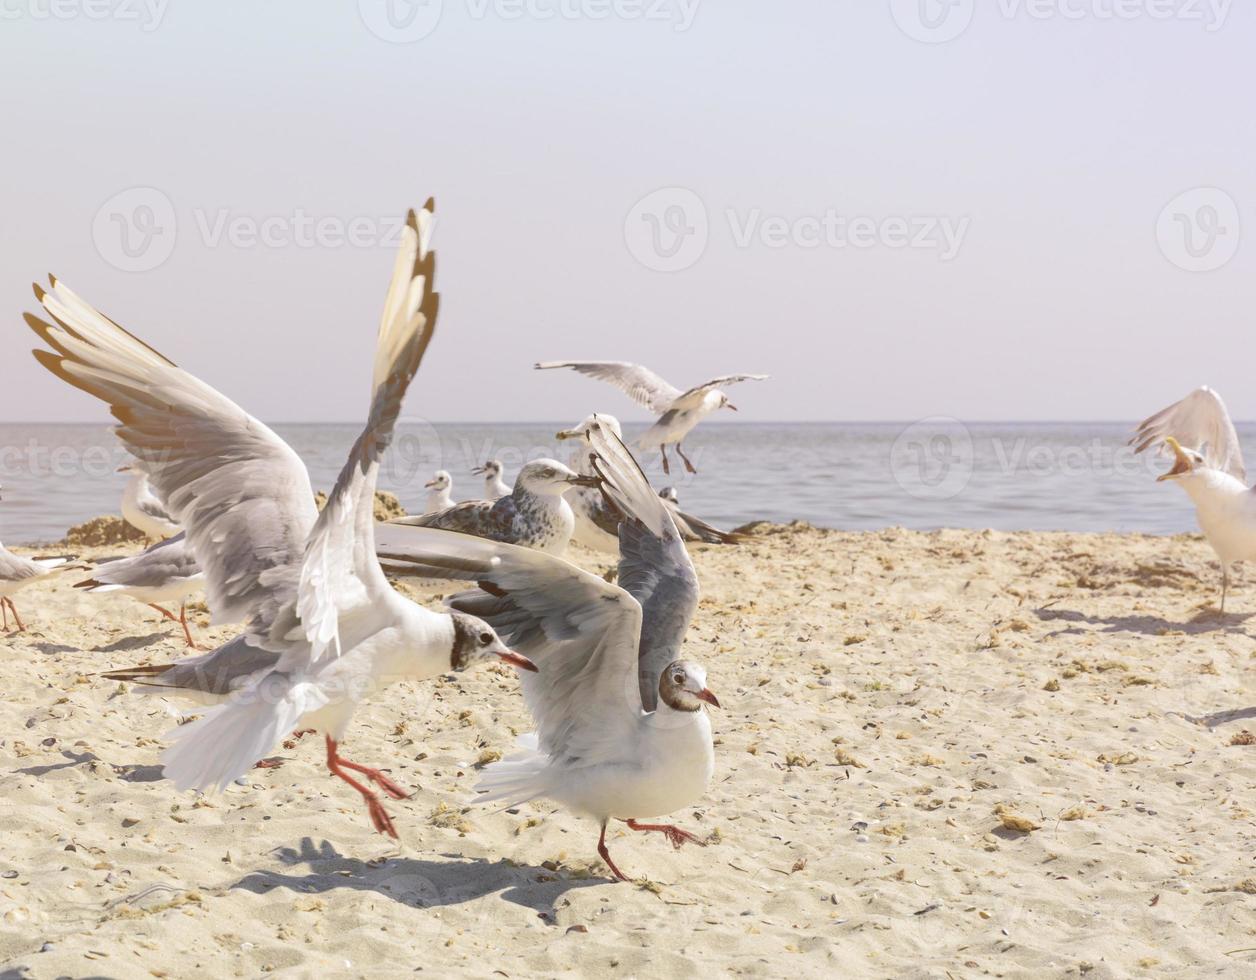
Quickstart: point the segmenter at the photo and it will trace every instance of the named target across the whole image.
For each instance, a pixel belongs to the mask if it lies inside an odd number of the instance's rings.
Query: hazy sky
[[[1237,418],[1256,418],[1256,240],[1256,153],[1254,5],[1204,0],[804,0],[781,4],[740,0],[370,0],[342,3],[144,0],[0,0],[0,103],[6,136],[4,211],[0,229],[0,303],[7,312],[0,420],[103,420],[97,404],[57,382],[29,357],[29,282],[49,271],[146,340],[265,420],[356,420],[365,414],[374,329],[391,262],[390,230],[404,208],[436,195],[442,324],[407,403],[407,414],[439,420],[572,419],[596,409],[642,418],[621,395],[575,375],[532,372],[537,358],[638,359],[682,387],[722,372],[770,372],[774,380],[736,391],[742,419],[1129,419],[1147,414],[1204,382],[1220,389]]]

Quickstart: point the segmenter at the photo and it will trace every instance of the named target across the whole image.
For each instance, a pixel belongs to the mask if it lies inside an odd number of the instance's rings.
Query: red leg
[[[625,882],[630,880],[621,872],[611,858],[605,841],[605,837],[607,822],[603,821],[597,849],[599,855],[609,868],[617,879]]]
[[[194,649],[199,649],[191,634],[186,614],[186,605],[181,603],[180,615],[178,621],[182,627],[185,634],[185,639],[187,647]]]
[[[393,798],[399,800],[408,798],[410,794],[389,778],[379,769],[364,766],[341,758],[338,763],[343,766],[361,773],[376,784]]]
[[[17,626],[17,632],[21,633],[26,631],[26,628],[21,620],[15,605],[11,598],[6,598],[5,601],[7,603],[9,611],[11,611],[16,622]]]
[[[157,604],[149,603],[149,607],[160,613],[165,618],[173,622],[179,622],[179,618],[169,611]]]
[[[397,840],[398,835],[390,818],[379,800],[378,796],[364,785],[346,773],[342,767],[347,764],[337,754],[337,743],[328,735],[326,739],[327,765],[330,772],[345,781],[362,795],[367,804],[369,814],[377,832],[385,833]]]
[[[670,474],[670,466],[666,451],[666,446],[662,444],[661,448],[663,470],[665,474]]]
[[[0,597],[0,613],[3,617],[3,631],[8,633],[8,601],[7,597]]]
[[[705,847],[707,842],[674,825],[660,824],[647,824],[639,823],[632,819],[625,821],[631,829],[642,832],[659,832],[664,834],[676,850],[686,843],[692,843]]]
[[[698,472],[689,459],[683,452],[683,447],[681,443],[676,443],[676,451],[683,461],[686,469],[691,474],[695,474]]]

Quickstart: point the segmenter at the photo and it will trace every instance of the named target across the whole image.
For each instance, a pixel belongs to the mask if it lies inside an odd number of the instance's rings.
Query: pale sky
[[[104,420],[103,409],[46,374],[26,352],[34,340],[18,315],[34,306],[28,283],[48,272],[257,416],[270,421],[358,420],[366,410],[373,336],[392,257],[388,223],[431,194],[437,198],[441,327],[407,402],[407,414],[436,420],[577,419],[595,409],[641,419],[622,395],[574,375],[532,372],[535,359],[621,359],[645,362],[682,388],[718,373],[769,372],[774,379],[736,391],[742,420],[1130,419],[1146,415],[1204,382],[1221,390],[1236,418],[1255,418],[1256,241],[1256,152],[1255,8],[1222,0],[974,0],[794,0],[443,0],[342,3],[146,0],[0,0],[0,105],[6,132],[4,215],[0,227],[0,303],[7,312],[0,421]]]

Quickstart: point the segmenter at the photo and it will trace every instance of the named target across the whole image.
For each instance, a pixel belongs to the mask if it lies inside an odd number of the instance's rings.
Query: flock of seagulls
[[[342,752],[358,705],[397,680],[420,681],[497,662],[516,669],[536,731],[520,740],[519,753],[485,768],[478,801],[513,805],[543,797],[599,822],[598,852],[616,878],[625,879],[605,847],[606,824],[619,819],[636,831],[661,833],[673,846],[704,841],[669,823],[646,823],[701,800],[715,765],[709,707],[719,707],[702,666],[682,656],[682,643],[698,601],[698,583],[685,541],[735,543],[736,537],[679,512],[674,494],[656,494],[628,448],[615,418],[596,414],[560,436],[575,446],[570,463],[543,458],[525,464],[508,487],[497,459],[482,465],[483,499],[454,503],[450,473],[435,474],[424,514],[377,525],[373,511],[377,478],[405,397],[428,350],[439,316],[431,201],[407,218],[378,330],[367,420],[320,512],[303,461],[274,432],[235,403],[100,313],[54,277],[34,290],[43,314],[25,316],[41,343],[34,357],[57,377],[105,404],[117,423],[113,431],[131,458],[122,514],[154,543],[138,554],[99,563],[76,587],[93,596],[118,594],[148,605],[182,627],[187,647],[195,647],[186,605],[202,593],[214,625],[243,624],[237,635],[213,649],[167,663],[142,663],[106,671],[104,678],[133,683],[135,692],[199,705],[200,716],[168,733],[162,772],[182,790],[219,791],[265,760],[278,743],[311,731],[323,734],[328,772],[360,795],[376,831],[399,836],[382,798],[410,795],[381,768],[349,760]],[[0,547],[0,606],[23,628],[9,595],[32,580],[82,566],[69,557],[21,559]],[[434,576],[469,583],[438,611],[411,601],[391,586],[389,573]],[[565,560],[568,543],[583,532],[602,550],[618,554],[618,585]],[[673,399],[689,430],[723,396],[714,382]]]

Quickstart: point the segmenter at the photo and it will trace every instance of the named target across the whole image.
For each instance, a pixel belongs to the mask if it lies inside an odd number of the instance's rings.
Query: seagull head
[[[738,411],[737,406],[732,403],[726,394],[721,391],[719,394],[720,401],[718,407],[721,408],[725,408],[734,411]]]
[[[555,460],[549,459],[540,459],[525,465],[520,471],[516,483],[531,493],[542,495],[561,495],[573,486],[596,487],[600,485],[600,479],[593,476],[585,476],[577,473],[567,466]]]
[[[591,432],[596,431],[603,427],[613,433],[617,438],[622,439],[622,430],[618,419],[611,415],[603,413],[596,413],[589,416],[573,428],[559,431],[556,435],[557,440],[580,439],[588,440]]]
[[[491,478],[500,476],[503,470],[503,464],[498,460],[488,460],[483,464],[474,468],[472,472],[477,475],[480,475]]]
[[[425,485],[426,488],[441,491],[450,488],[452,481],[451,475],[447,471],[439,470],[434,475],[432,480],[428,481]]]
[[[1159,476],[1156,481],[1177,480],[1207,466],[1206,462],[1203,456],[1197,451],[1184,448],[1173,436],[1165,436],[1165,443],[1174,453],[1174,465],[1169,471]]]
[[[673,504],[678,504],[679,499],[678,492],[674,486],[666,486],[659,490],[658,495],[660,498]]]
[[[659,687],[660,700],[674,710],[692,712],[701,710],[703,703],[720,708],[720,702],[707,686],[707,677],[705,668],[693,662],[680,660],[672,662],[663,672],[660,678]]]
[[[521,669],[537,673],[538,668],[530,659],[508,648],[490,625],[477,617],[462,613],[454,612],[450,614],[454,628],[454,636],[450,654],[450,667],[455,672],[461,672],[478,665],[496,659]]]

